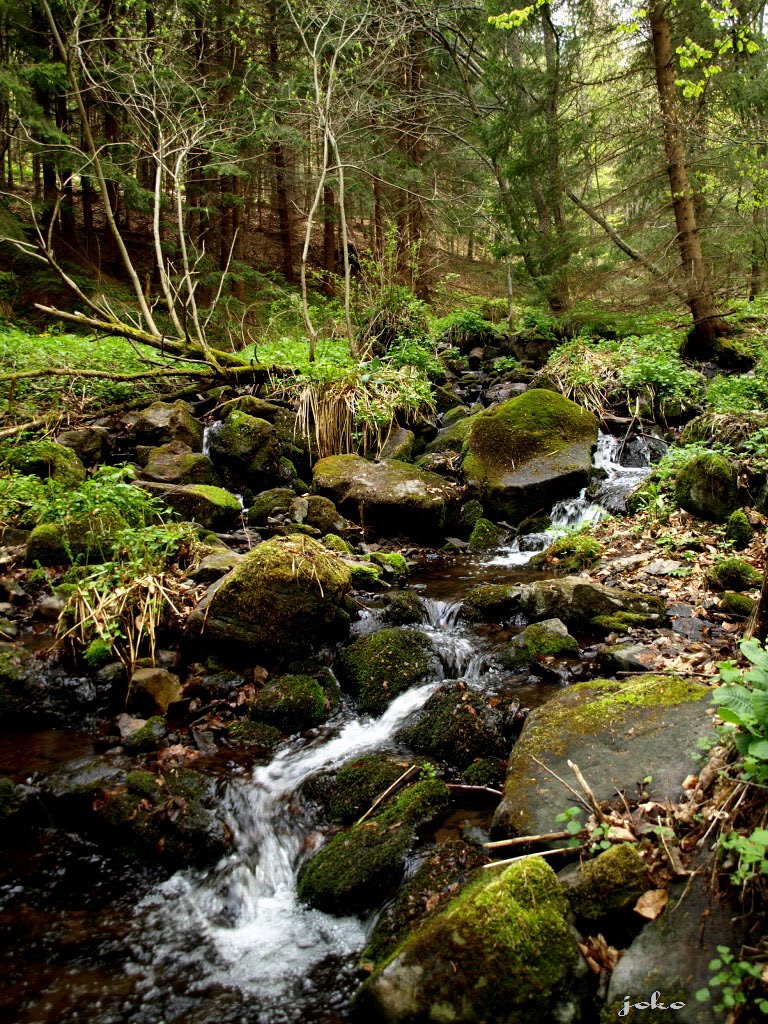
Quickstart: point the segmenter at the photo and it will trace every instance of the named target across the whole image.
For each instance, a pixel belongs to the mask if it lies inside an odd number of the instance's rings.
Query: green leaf
[[[755,718],[762,728],[768,735],[768,692],[761,690],[753,693],[752,698],[752,702]]]
[[[748,751],[749,755],[764,761],[768,761],[768,740],[764,739],[751,741],[748,747]]]
[[[699,1002],[708,1002],[711,998],[710,992],[708,988],[703,988],[695,991],[695,999]]]

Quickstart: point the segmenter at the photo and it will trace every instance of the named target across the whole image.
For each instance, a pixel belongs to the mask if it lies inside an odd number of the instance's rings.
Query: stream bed
[[[298,869],[328,833],[317,808],[301,794],[307,779],[364,753],[389,750],[406,754],[394,738],[399,728],[420,709],[440,682],[456,678],[487,694],[505,685],[504,673],[494,661],[494,650],[504,635],[458,618],[464,592],[479,582],[508,583],[542,577],[525,566],[531,555],[573,524],[598,518],[647,474],[648,458],[639,448],[627,458],[619,440],[602,434],[594,464],[606,474],[595,500],[583,494],[553,508],[553,528],[478,559],[462,555],[419,571],[410,581],[423,598],[427,620],[420,628],[431,638],[441,664],[433,680],[396,698],[379,718],[362,717],[347,700],[330,722],[285,746],[270,764],[247,770],[232,764],[221,779],[221,813],[234,837],[233,851],[212,869],[173,873],[136,865],[61,828],[51,828],[9,853],[0,867],[0,1021],[16,1024],[293,1024],[298,1021],[323,1024],[347,1020],[350,997],[360,980],[356,961],[377,916],[338,918],[302,906],[295,895]],[[21,782],[33,771],[45,772],[83,752],[88,738],[51,731],[14,741],[0,737],[0,769]],[[555,681],[521,689],[520,702],[527,708],[548,698]],[[379,627],[377,606],[373,600],[353,628],[358,634]],[[492,807],[478,816],[476,807],[455,805],[453,818],[488,824]]]

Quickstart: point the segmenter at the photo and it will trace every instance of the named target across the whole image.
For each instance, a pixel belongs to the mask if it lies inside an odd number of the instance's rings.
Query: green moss
[[[301,900],[320,910],[341,915],[363,911],[374,906],[393,889],[402,876],[406,858],[414,842],[417,830],[446,808],[450,798],[447,786],[437,779],[417,783],[405,790],[380,814],[334,836],[301,869],[298,880],[298,895]]]
[[[410,625],[422,622],[424,618],[424,608],[420,598],[416,593],[409,591],[403,591],[392,594],[384,612],[384,618],[387,623],[394,626]]]
[[[721,591],[727,590],[741,591],[755,587],[759,585],[762,577],[748,562],[741,558],[731,557],[720,561],[710,568],[706,575],[707,584],[714,590]]]
[[[157,748],[159,744],[165,737],[167,732],[164,719],[159,716],[152,716],[142,727],[123,739],[122,743],[126,750],[133,752],[152,750]]]
[[[505,772],[505,762],[498,758],[485,758],[474,761],[462,774],[462,779],[466,784],[494,788],[498,788],[503,784]]]
[[[351,554],[353,550],[352,546],[340,536],[328,533],[322,539],[322,543],[330,550],[343,554]]]
[[[125,779],[125,785],[127,790],[132,794],[145,797],[151,799],[155,799],[158,795],[158,791],[162,784],[162,778],[155,775],[148,771],[134,770],[126,774]]]
[[[535,569],[554,568],[566,574],[577,573],[593,566],[597,563],[602,555],[603,547],[596,539],[584,533],[576,533],[559,538],[543,551],[535,555],[529,562],[530,568]]]
[[[514,670],[535,663],[539,656],[565,657],[578,655],[579,649],[578,642],[569,634],[560,632],[548,626],[546,622],[532,624],[527,627],[500,652],[500,661],[505,668]]]
[[[4,453],[6,466],[22,474],[35,476],[44,479],[52,479],[66,487],[75,487],[85,480],[85,468],[73,450],[50,440],[43,439],[24,443],[17,446]]]
[[[752,615],[756,605],[756,601],[745,594],[730,592],[723,594],[719,602],[719,609],[724,613],[735,617],[748,618]]]
[[[703,452],[694,456],[680,470],[675,483],[675,496],[680,507],[698,517],[715,522],[724,522],[738,505],[738,479],[736,471],[730,460],[723,456],[712,452]]]
[[[592,921],[597,920],[609,914],[630,909],[648,886],[648,875],[645,863],[633,844],[620,844],[612,847],[594,859],[585,861],[580,866],[576,883],[566,891],[572,908],[579,917]]]
[[[381,581],[382,571],[380,567],[370,562],[364,561],[357,561],[355,562],[348,562],[351,582],[354,589],[367,589],[377,587]]]
[[[223,488],[209,485],[197,484],[186,486],[185,490],[191,494],[205,499],[210,503],[220,509],[234,512],[238,514],[241,512],[241,506],[239,501],[235,495]]]
[[[371,560],[382,567],[385,571],[386,576],[394,582],[400,585],[407,581],[409,574],[409,568],[405,558],[400,552],[373,552],[370,556]]]
[[[384,792],[401,776],[408,766],[407,762],[380,754],[368,754],[345,763],[335,774],[318,776],[310,781],[306,788],[308,796],[322,805],[330,821],[345,824],[353,824],[370,808],[376,798]]]
[[[481,584],[470,589],[466,594],[462,607],[462,617],[472,622],[501,622],[509,619],[519,608],[520,588],[514,585],[498,584]]]
[[[265,755],[270,754],[280,742],[281,736],[279,729],[261,722],[242,720],[230,724],[227,729],[227,734],[230,740],[236,744],[251,748],[258,748],[260,752]]]
[[[736,509],[729,517],[726,523],[726,530],[725,535],[727,540],[731,541],[736,549],[739,550],[746,548],[750,543],[754,536],[754,530],[746,514],[743,509]]]
[[[359,1008],[387,1015],[388,1007],[397,1005],[400,1019],[443,1021],[503,1021],[507,1024],[526,1024],[536,1017],[553,1020],[548,1011],[572,990],[572,978],[580,959],[575,940],[565,918],[566,903],[552,868],[540,858],[527,858],[499,873],[484,872],[438,913],[429,918],[384,961],[362,988],[357,1000]],[[378,978],[387,966],[387,975],[379,989]]]
[[[657,620],[657,616],[620,611],[612,614],[599,615],[591,619],[590,625],[608,632],[615,632],[626,633],[633,628],[654,624]]]
[[[496,526],[488,520],[480,517],[475,523],[472,529],[469,539],[469,550],[473,552],[480,551],[485,551],[495,549],[501,545],[506,535],[504,530]]]
[[[268,518],[279,513],[287,513],[296,495],[292,489],[283,487],[276,487],[259,493],[254,499],[247,512],[248,522],[254,525],[265,525]]]
[[[18,786],[8,777],[0,777],[0,821],[6,822],[15,815],[20,809],[23,803],[23,797],[22,792]]]
[[[285,675],[264,686],[250,704],[250,713],[253,718],[289,733],[302,731],[318,725],[327,717],[329,705],[324,692],[318,681],[306,675]]]
[[[503,756],[507,751],[507,743],[502,730],[502,710],[500,706],[491,706],[485,696],[460,684],[444,684],[433,693],[414,722],[401,730],[397,737],[413,749],[461,768],[468,767],[475,759],[490,756]]]
[[[106,508],[99,511],[98,515],[85,519],[69,519],[64,522],[39,524],[28,536],[26,550],[26,560],[29,565],[54,566],[69,564],[76,561],[92,564],[109,559],[113,556],[117,537],[127,526],[126,520],[114,509]]]
[[[476,499],[471,499],[462,506],[460,515],[462,523],[468,530],[472,531],[479,520],[483,519],[484,515],[484,511],[481,502]]]
[[[83,652],[82,658],[87,667],[93,670],[97,670],[114,658],[111,642],[101,637],[97,637],[90,642]]]
[[[362,711],[373,714],[381,714],[392,700],[404,691],[425,681],[431,670],[433,649],[427,637],[417,630],[387,628],[357,639],[342,652],[339,658],[338,667],[342,682],[357,698]]]
[[[474,421],[481,414],[473,414],[459,419],[440,430],[436,438],[426,446],[427,454],[438,452],[461,451]]]

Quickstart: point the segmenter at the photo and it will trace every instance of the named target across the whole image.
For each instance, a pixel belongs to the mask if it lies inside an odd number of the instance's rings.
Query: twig
[[[524,859],[528,859],[534,857],[543,857],[566,853],[573,853],[585,849],[585,844],[574,847],[568,847],[558,848],[526,854],[503,860],[491,862],[482,866],[484,870],[500,866],[504,866]]]
[[[570,837],[570,833],[566,831],[557,831],[535,835],[531,835],[490,842],[482,844],[485,849],[495,849],[504,847],[508,847],[541,841],[557,840]]]
[[[382,802],[397,789],[411,776],[420,770],[420,765],[410,765],[402,775],[394,782],[378,797],[374,801],[369,808],[355,824],[358,825],[365,821]]]
[[[476,785],[454,784],[447,784],[447,788],[452,791],[470,791],[483,792],[498,796],[503,796],[502,792],[494,788],[490,787]]]
[[[597,800],[579,768],[579,766],[569,760],[567,762],[580,784],[597,819],[602,824],[606,824],[608,819],[601,809]]]
[[[532,754],[532,760],[544,770],[558,781],[587,809],[591,809],[584,796],[577,791],[568,783],[556,773],[544,764]]]

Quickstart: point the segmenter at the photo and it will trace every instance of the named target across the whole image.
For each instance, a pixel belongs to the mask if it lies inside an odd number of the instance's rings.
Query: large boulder
[[[38,524],[27,537],[26,560],[29,565],[56,566],[75,562],[91,564],[103,562],[113,556],[119,536],[128,527],[125,519],[114,509],[108,507],[89,517],[72,517],[63,522]]]
[[[412,629],[385,628],[360,637],[342,651],[336,666],[342,683],[357,699],[361,710],[371,714],[381,714],[395,697],[409,689],[425,682],[433,671],[435,658],[431,642],[422,632]]]
[[[81,461],[71,448],[47,439],[23,443],[12,448],[4,454],[5,467],[21,474],[35,476],[43,480],[50,479],[66,487],[75,487],[85,480],[85,470]]]
[[[184,441],[174,441],[162,446],[151,449],[142,474],[148,480],[182,485],[197,484],[220,486],[220,480],[210,459],[204,454],[194,452]]]
[[[703,452],[696,455],[682,468],[677,477],[675,485],[675,496],[679,506],[697,517],[714,522],[724,522],[739,505],[738,487],[738,475],[732,461],[721,455],[713,452]]]
[[[598,437],[598,422],[595,416],[557,393],[542,389],[533,389],[473,418],[463,443],[464,456],[462,466],[467,484],[483,502],[485,510],[494,517],[517,523],[536,512],[548,509],[555,501],[574,494],[587,485],[590,476],[592,455]]]
[[[92,466],[99,463],[109,448],[109,431],[103,426],[84,425],[60,433],[56,438],[56,443],[71,449],[85,465]]]
[[[246,555],[240,564],[198,606],[192,616],[192,629],[200,629],[208,639],[247,648],[252,660],[273,663],[304,655],[314,647],[342,633],[348,628],[349,618],[344,606],[350,587],[350,570],[338,556],[310,537],[294,536],[274,538],[259,545]]]
[[[220,472],[225,485],[238,492],[248,489],[257,493],[280,479],[280,441],[275,427],[266,420],[235,410],[227,418],[220,427],[210,433],[210,456]]]
[[[166,444],[173,441],[180,441],[186,444],[194,451],[202,451],[204,429],[193,415],[191,406],[180,399],[172,404],[158,401],[137,413],[131,414],[125,418],[129,433],[136,444],[153,446]]]
[[[439,476],[395,459],[387,459],[375,464],[355,455],[339,455],[321,459],[314,468],[313,484],[316,491],[332,499],[342,515],[387,534],[423,535],[431,531],[438,533],[447,526],[460,494],[457,488]]]
[[[572,804],[572,797],[555,776],[567,779],[572,776],[568,761],[578,765],[599,800],[614,798],[616,789],[634,795],[637,785],[650,776],[649,797],[660,801],[679,798],[684,780],[694,768],[692,758],[700,738],[713,735],[706,697],[712,692],[708,688],[674,676],[646,674],[616,681],[596,680],[571,686],[531,713],[510,756],[503,800],[495,814],[493,825],[496,834],[526,836],[552,831],[556,816]]]
[[[584,627],[593,623],[598,619],[607,619],[619,615],[629,616],[637,620],[630,624],[640,625],[656,621],[665,613],[665,605],[662,599],[652,595],[605,586],[583,576],[567,576],[562,578],[534,582],[521,586],[517,607],[532,621],[557,618],[570,627]]]
[[[236,495],[220,487],[201,484],[173,485],[146,481],[141,483],[142,488],[160,497],[164,504],[180,515],[183,520],[195,522],[207,529],[221,531],[226,531],[235,527],[240,519],[242,511],[242,507]]]
[[[570,1021],[581,1019],[576,1004],[579,999],[578,973],[584,971],[574,935],[566,919],[567,904],[551,866],[534,857],[502,869],[482,873],[442,910],[405,938],[393,956],[374,972],[355,999],[360,1016],[391,1024],[430,1022],[526,1024],[533,1020]]]

